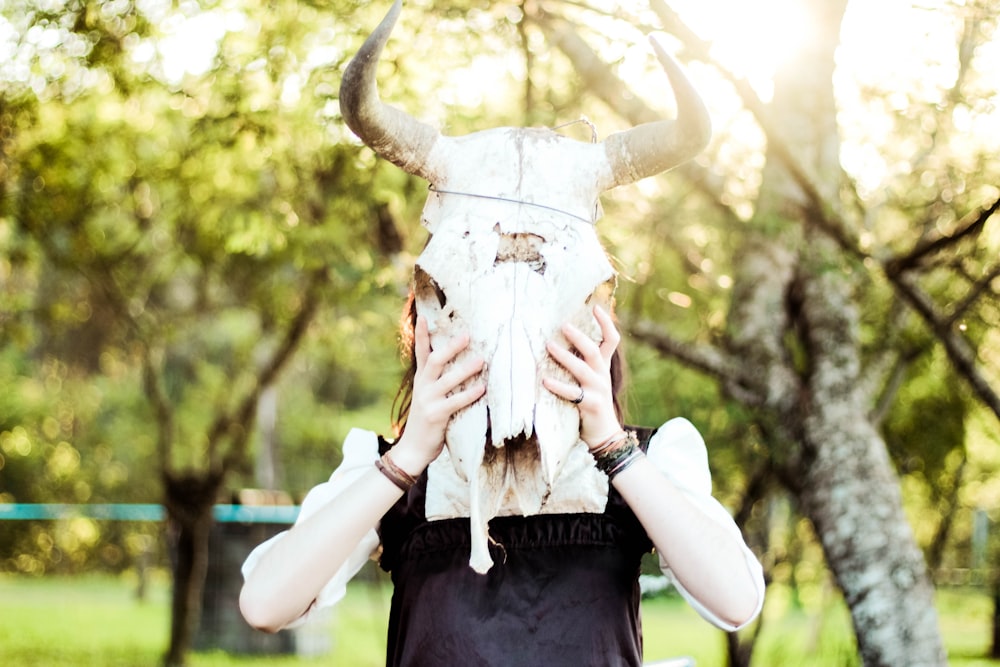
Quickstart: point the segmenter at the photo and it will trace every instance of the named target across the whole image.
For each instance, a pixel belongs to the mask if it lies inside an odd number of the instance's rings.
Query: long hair
[[[417,315],[415,295],[412,289],[401,313],[400,322],[400,350],[406,369],[392,405],[392,425],[396,439],[400,436],[404,430],[411,405],[414,379],[416,372],[415,343],[415,330]],[[610,367],[613,405],[619,423],[623,423],[624,415],[620,395],[625,383],[624,366],[621,351],[621,343],[612,355]]]

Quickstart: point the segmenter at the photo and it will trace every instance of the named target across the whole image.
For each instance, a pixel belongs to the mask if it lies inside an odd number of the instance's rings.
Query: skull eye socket
[[[441,288],[428,273],[417,266],[414,273],[415,292],[418,298],[422,301],[427,301],[429,296],[433,294],[440,308],[443,309],[447,303],[447,298],[444,292]]]

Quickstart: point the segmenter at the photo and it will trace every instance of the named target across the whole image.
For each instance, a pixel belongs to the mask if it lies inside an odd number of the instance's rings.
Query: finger
[[[451,415],[472,404],[482,397],[486,391],[486,384],[478,383],[449,395],[445,401],[445,408],[450,416]]]
[[[575,355],[568,349],[552,341],[548,341],[546,348],[551,357],[579,381],[581,381],[582,377],[588,370],[592,370],[586,361]]]
[[[439,380],[439,388],[444,394],[452,391],[482,371],[485,366],[484,360],[478,357],[474,357],[465,361],[462,363],[453,365],[447,372],[443,374]]]
[[[417,369],[424,369],[431,351],[430,348],[430,340],[427,321],[426,317],[418,314],[414,332],[414,350]]]
[[[542,382],[543,386],[556,396],[564,400],[571,402],[579,397],[581,393],[581,387],[577,385],[558,380],[551,378],[543,378]]]
[[[572,346],[577,350],[588,365],[593,368],[598,368],[604,360],[597,343],[575,326],[571,324],[567,323],[562,328],[564,334]]]
[[[469,346],[470,340],[468,334],[464,334],[451,339],[439,350],[432,350],[427,359],[428,369],[435,377],[439,377],[447,365],[461,352]]]
[[[602,341],[600,345],[600,351],[602,356],[606,361],[610,360],[621,340],[621,336],[610,314],[598,304],[593,311],[602,333]]]

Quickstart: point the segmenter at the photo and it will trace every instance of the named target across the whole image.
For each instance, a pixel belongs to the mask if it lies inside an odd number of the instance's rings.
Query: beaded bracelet
[[[375,461],[376,468],[387,478],[401,490],[405,493],[414,486],[417,480],[411,475],[401,468],[392,460],[388,451]]]
[[[636,434],[631,431],[627,431],[604,442],[594,450],[595,461],[598,469],[608,475],[609,481],[643,456]]]

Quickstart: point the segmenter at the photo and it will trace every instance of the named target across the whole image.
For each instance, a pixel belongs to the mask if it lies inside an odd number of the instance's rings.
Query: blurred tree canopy
[[[0,502],[162,502],[172,483],[199,481],[205,505],[258,482],[253,471],[257,403],[264,389],[277,387],[278,486],[298,497],[337,466],[341,439],[352,425],[388,431],[390,404],[401,373],[395,329],[413,259],[426,237],[417,223],[426,187],[360,147],[340,119],[336,98],[342,67],[390,4],[330,1],[6,0],[0,27]],[[747,259],[763,248],[788,248],[800,255],[831,237],[838,249],[810,257],[810,275],[828,274],[857,329],[867,412],[902,480],[903,499],[931,569],[956,572],[971,562],[974,508],[1000,521],[997,396],[1000,390],[998,173],[996,2],[944,2],[910,10],[894,49],[873,50],[862,2],[847,5],[831,89],[836,93],[836,128],[818,138],[773,116],[791,82],[742,70],[751,44],[726,52],[725,38],[769,26],[765,9],[725,21],[696,3],[501,3],[408,1],[380,71],[382,97],[454,134],[501,125],[562,125],[585,115],[605,134],[639,122],[670,103],[641,36],[663,29],[712,109],[717,134],[705,156],[674,173],[608,194],[601,230],[620,270],[619,316],[629,332],[629,421],[654,425],[678,413],[689,417],[707,434],[719,495],[734,507],[778,585],[794,590],[824,582],[822,554],[799,507],[786,504],[797,481],[774,476],[796,451],[774,434],[782,432],[703,351],[724,349],[747,331],[737,309],[757,293],[772,298],[771,339],[750,338],[746,356],[773,344],[797,376],[807,376],[817,356],[796,324],[807,299],[786,285],[770,294],[747,275]],[[149,527],[74,521],[0,524],[0,569],[33,573],[131,567],[156,538]],[[571,33],[589,44],[599,66],[583,71],[568,52]],[[795,20],[762,41],[796,43]],[[808,167],[831,153],[839,169],[816,176]],[[912,33],[934,46],[907,50],[903,35]],[[590,131],[578,123],[559,130],[586,140]],[[782,182],[769,171],[782,163],[791,177]]]
[[[313,32],[318,10],[293,3],[262,3],[255,13],[220,6],[74,2],[12,7],[2,112],[4,289],[3,345],[11,408],[0,415],[4,440],[3,499],[8,502],[164,501],[177,530],[178,576],[170,662],[180,664],[197,611],[211,507],[230,488],[253,484],[247,457],[259,398],[304,346],[313,350],[296,367],[291,392],[300,400],[287,410],[289,427],[300,432],[293,449],[309,453],[290,473],[306,488],[337,463],[338,415],[385,402],[398,370],[394,333],[395,312],[405,280],[405,242],[393,210],[405,210],[408,187],[399,176],[360,152],[328,118],[343,52]],[[74,521],[68,532],[86,534],[73,542],[49,526],[5,524],[5,567],[28,571],[69,568],[97,559],[121,568],[129,561],[102,547],[95,523]],[[183,35],[165,52],[169,27],[196,26],[214,16],[215,37],[198,74],[171,69],[191,45]]]

